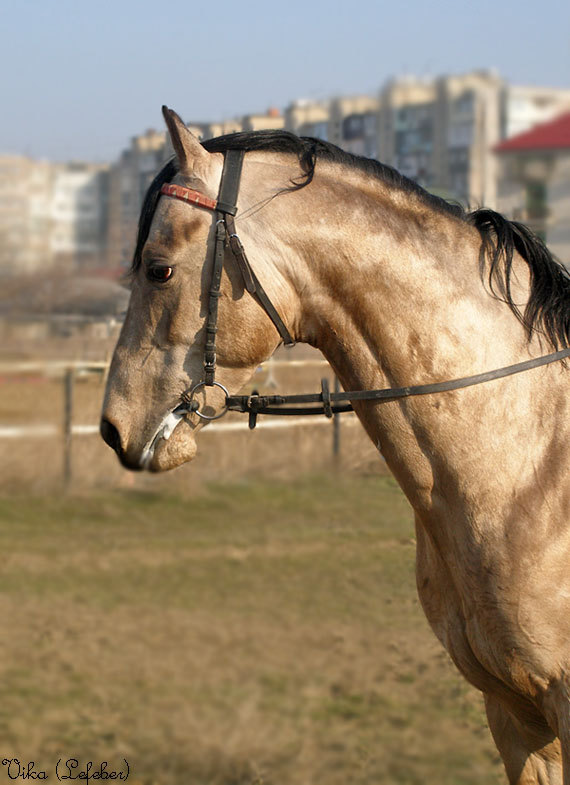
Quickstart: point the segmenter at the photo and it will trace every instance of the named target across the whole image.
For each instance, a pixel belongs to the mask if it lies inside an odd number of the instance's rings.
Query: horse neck
[[[511,364],[529,355],[523,329],[507,307],[489,295],[481,283],[479,267],[480,236],[465,222],[424,205],[418,197],[389,190],[382,182],[360,186],[357,177],[339,184],[338,178],[315,178],[314,185],[290,197],[297,205],[282,239],[288,254],[301,263],[289,264],[291,280],[300,297],[299,331],[303,340],[322,350],[346,389],[369,389],[427,383],[465,376]],[[458,486],[468,470],[474,487],[473,497],[488,480],[488,466],[470,467],[468,453],[456,450],[453,445],[471,442],[475,449],[484,444],[489,426],[496,431],[509,418],[494,398],[495,414],[490,420],[486,412],[490,393],[475,389],[378,406],[364,403],[354,409],[417,509],[431,505],[432,488],[441,481]],[[499,459],[516,471],[514,451]],[[531,377],[511,384],[519,392]],[[518,404],[509,399],[514,412]],[[491,423],[478,429],[478,422]]]
[[[506,307],[488,294],[481,282],[479,266],[480,235],[465,222],[423,203],[415,194],[405,194],[380,183],[360,182],[357,174],[339,184],[331,178],[315,179],[315,188],[299,192],[298,197],[307,203],[295,212],[296,251],[305,261],[295,273],[294,287],[302,292],[300,320],[302,339],[318,347],[352,390],[385,382],[397,386],[471,374],[488,367],[515,362],[525,341],[523,330]],[[501,343],[496,340],[498,326],[502,336]]]

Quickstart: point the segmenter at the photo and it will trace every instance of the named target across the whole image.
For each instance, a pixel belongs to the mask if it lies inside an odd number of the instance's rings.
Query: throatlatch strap
[[[230,215],[226,215],[225,221],[231,249],[241,271],[245,287],[248,292],[255,296],[276,328],[286,346],[294,346],[295,342],[275,307],[268,296],[250,264],[241,241],[236,233],[234,218]]]

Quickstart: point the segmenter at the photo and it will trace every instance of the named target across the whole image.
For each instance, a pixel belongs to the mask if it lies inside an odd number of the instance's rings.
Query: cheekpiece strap
[[[208,315],[206,325],[206,338],[204,354],[204,381],[206,386],[214,386],[216,363],[216,341],[218,310],[224,255],[226,234],[225,215],[234,215],[237,211],[236,205],[239,188],[244,152],[237,150],[229,150],[225,153],[224,164],[216,209],[217,220],[215,246],[212,276],[208,302]]]

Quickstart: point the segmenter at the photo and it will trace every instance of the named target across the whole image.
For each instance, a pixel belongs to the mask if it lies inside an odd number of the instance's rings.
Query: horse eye
[[[174,272],[174,268],[170,266],[162,265],[154,265],[149,267],[147,271],[147,277],[152,281],[159,283],[164,283],[168,281],[172,276]]]

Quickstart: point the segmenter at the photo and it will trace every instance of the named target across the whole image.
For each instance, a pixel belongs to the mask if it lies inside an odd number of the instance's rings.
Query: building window
[[[548,212],[547,205],[547,190],[545,182],[536,180],[526,182],[526,207],[528,219],[542,219],[546,217]]]

